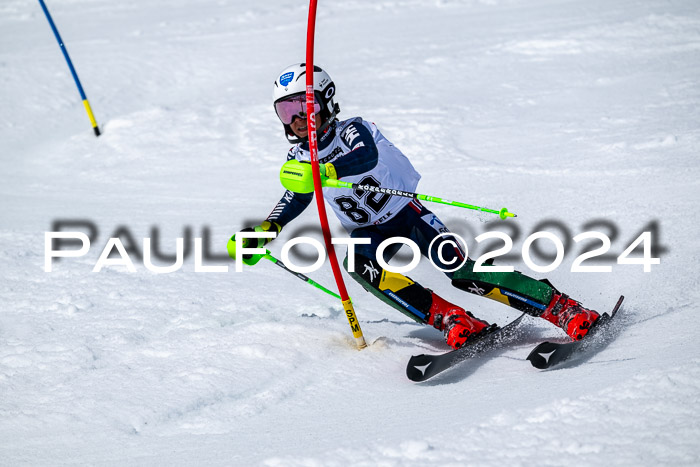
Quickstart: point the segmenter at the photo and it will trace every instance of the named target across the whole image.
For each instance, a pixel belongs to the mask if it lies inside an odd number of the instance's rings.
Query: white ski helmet
[[[300,139],[293,132],[290,126],[295,116],[306,118],[305,96],[306,92],[306,63],[299,63],[287,67],[279,73],[274,85],[273,95],[275,112],[283,125],[287,139],[292,143],[305,142],[307,138]],[[318,66],[314,66],[314,81],[315,107],[316,113],[320,115],[323,122],[317,131],[321,132],[325,130],[335,118],[340,111],[339,105],[332,100],[335,95],[335,86],[330,76]]]

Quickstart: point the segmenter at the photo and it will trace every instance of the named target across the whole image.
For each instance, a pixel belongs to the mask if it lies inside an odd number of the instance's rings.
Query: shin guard
[[[431,292],[404,275],[387,271],[380,267],[375,260],[367,258],[361,255],[355,255],[355,271],[349,274],[368,291],[383,301],[417,322],[424,323],[428,321],[432,298]],[[343,263],[347,271],[347,257]]]

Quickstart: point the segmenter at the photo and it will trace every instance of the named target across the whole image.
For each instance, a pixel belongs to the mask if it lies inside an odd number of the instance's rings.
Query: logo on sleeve
[[[352,142],[358,137],[360,136],[359,133],[355,127],[351,125],[344,131],[343,138],[346,142],[348,146],[352,147]]]

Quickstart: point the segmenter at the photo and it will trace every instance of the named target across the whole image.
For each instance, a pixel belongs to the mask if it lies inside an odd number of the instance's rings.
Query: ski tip
[[[533,349],[530,353],[526,359],[531,362],[532,366],[538,369],[546,369],[551,365],[550,358],[556,349],[556,344],[552,344],[548,342],[542,342]]]
[[[538,369],[546,369],[547,367],[546,359],[537,353],[533,351],[527,358],[531,363],[533,367],[537,368]]]
[[[426,371],[433,362],[430,356],[422,354],[417,356],[412,356],[409,361],[406,368],[406,374],[409,380],[416,382],[420,382],[425,380],[432,376],[432,373]]]
[[[410,380],[414,382],[421,382],[425,380],[425,377],[423,373],[419,370],[414,367],[408,366],[407,365],[406,374],[407,378]]]

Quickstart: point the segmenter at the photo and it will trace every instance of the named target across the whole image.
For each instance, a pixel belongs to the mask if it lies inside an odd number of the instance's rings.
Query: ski
[[[527,358],[535,368],[542,369],[550,368],[559,364],[569,359],[574,355],[600,346],[614,337],[611,333],[607,332],[610,323],[619,310],[624,299],[624,296],[620,296],[616,304],[610,313],[603,313],[586,335],[583,340],[563,343],[542,342],[534,348]]]
[[[492,332],[479,337],[473,340],[468,340],[466,344],[461,348],[437,355],[427,355],[423,354],[411,357],[408,363],[406,370],[407,377],[412,381],[419,382],[424,381],[448,369],[469,358],[474,357],[487,350],[494,348],[505,341],[506,339],[514,334],[514,330],[526,314],[524,313],[516,319],[502,328],[498,328]]]

